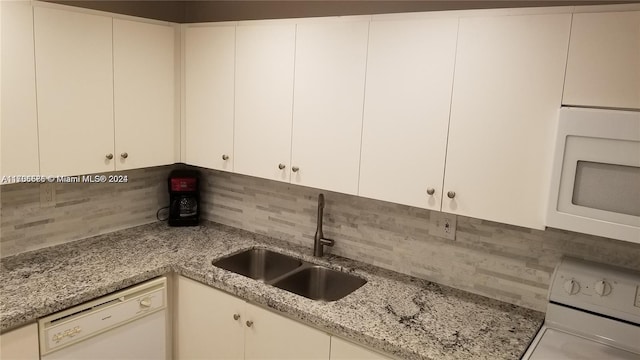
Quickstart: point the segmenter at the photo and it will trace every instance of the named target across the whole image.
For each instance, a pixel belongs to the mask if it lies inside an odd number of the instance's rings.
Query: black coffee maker
[[[199,172],[192,170],[175,170],[170,173],[168,180],[168,186],[170,198],[168,225],[172,226],[193,226],[198,225],[200,212],[199,187]]]

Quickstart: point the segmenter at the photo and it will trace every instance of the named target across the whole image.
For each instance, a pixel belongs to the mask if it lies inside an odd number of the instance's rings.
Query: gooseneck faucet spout
[[[323,229],[322,231],[323,223],[324,197],[322,193],[318,197],[318,202],[317,225],[316,232],[314,238],[314,256],[318,257],[322,257],[324,253],[324,246],[334,246],[334,240],[324,238]]]
[[[324,201],[324,196],[321,192],[318,197],[317,219],[317,224],[316,233],[314,238],[316,242],[324,236],[322,228],[323,226],[323,214],[325,199]]]

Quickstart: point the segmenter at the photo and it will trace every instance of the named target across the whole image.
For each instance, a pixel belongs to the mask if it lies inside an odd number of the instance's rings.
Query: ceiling
[[[50,2],[155,19],[181,23],[226,21],[283,18],[348,15],[451,10],[497,8],[606,4],[637,3],[637,0],[515,0],[395,0],[353,0],[349,1],[335,0],[282,0],[278,1],[264,0],[202,0],[198,1],[186,0],[131,0],[44,0]]]

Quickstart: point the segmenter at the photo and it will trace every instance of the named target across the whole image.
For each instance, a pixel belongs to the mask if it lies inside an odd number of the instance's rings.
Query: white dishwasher
[[[39,320],[40,342],[40,354],[42,360],[92,359],[142,359],[167,360],[167,301],[166,278],[162,277],[103,297],[43,318]]]

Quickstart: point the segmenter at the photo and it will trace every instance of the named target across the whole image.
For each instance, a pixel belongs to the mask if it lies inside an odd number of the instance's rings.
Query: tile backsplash
[[[0,186],[0,255],[5,256],[88,237],[155,221],[158,208],[168,205],[167,178],[172,165],[112,173],[120,175],[127,175],[127,183],[54,183],[55,199],[52,203],[41,203],[41,184],[31,184],[27,183],[4,185]]]
[[[566,255],[640,270],[640,245],[599,237],[554,229],[540,231],[471,218],[458,216],[456,241],[429,235],[431,211],[396,204],[224,172],[201,169],[204,178],[202,192],[204,217],[217,222],[307,246],[311,254],[316,225],[318,193],[323,192],[326,198],[324,229],[325,237],[335,239],[335,246],[325,251],[389,269],[541,311],[545,311],[550,277],[560,258]]]
[[[389,269],[541,311],[545,310],[548,285],[555,266],[563,254],[640,270],[640,245],[555,229],[541,231],[459,216],[455,241],[429,235],[431,211],[396,204],[219,171],[200,169],[202,173],[202,201],[203,217],[213,221],[307,246],[311,254],[316,224],[317,196],[322,191],[326,196],[324,235],[335,240],[335,246],[325,251]],[[128,176],[129,182],[122,184],[55,183],[55,202],[48,204],[40,204],[40,184],[17,184],[0,186],[0,255],[6,256],[156,221],[156,211],[168,203],[166,179],[175,165],[118,172]]]

